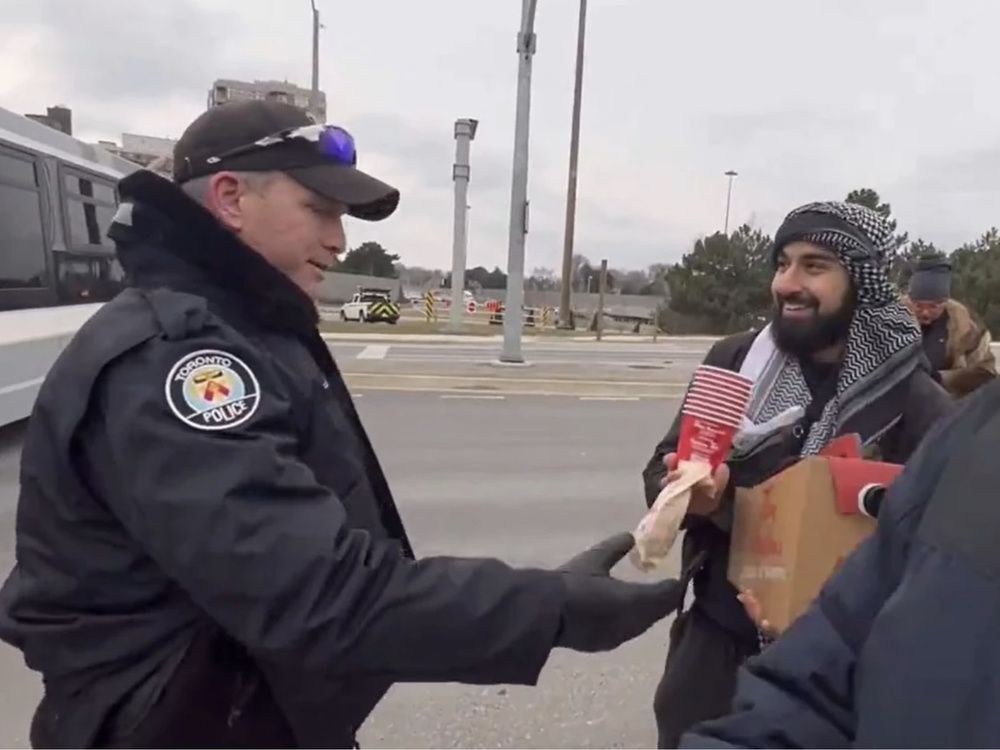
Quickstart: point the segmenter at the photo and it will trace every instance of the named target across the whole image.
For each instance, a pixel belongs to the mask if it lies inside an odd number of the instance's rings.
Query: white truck
[[[385,289],[359,288],[350,301],[343,306],[340,313],[341,320],[346,321],[369,322],[387,322],[391,324],[396,324],[400,316],[399,306],[391,300],[391,290]]]

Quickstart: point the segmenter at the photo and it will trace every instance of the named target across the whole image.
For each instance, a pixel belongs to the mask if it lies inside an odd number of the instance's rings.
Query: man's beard
[[[852,288],[847,294],[839,307],[834,311],[827,313],[819,313],[817,300],[810,295],[802,294],[790,296],[777,300],[771,327],[772,336],[777,346],[781,351],[801,359],[810,357],[821,351],[846,340],[851,326],[856,308],[856,297]],[[813,315],[807,319],[795,319],[785,318],[782,314],[782,308],[785,303],[812,305]]]

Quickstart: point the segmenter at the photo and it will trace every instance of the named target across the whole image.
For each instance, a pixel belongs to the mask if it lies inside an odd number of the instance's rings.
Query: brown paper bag
[[[708,463],[699,461],[681,461],[678,466],[680,476],[662,490],[634,532],[636,543],[630,555],[630,560],[639,570],[648,571],[664,565],[678,534],[680,526],[687,512],[693,486],[711,476],[711,467]]]

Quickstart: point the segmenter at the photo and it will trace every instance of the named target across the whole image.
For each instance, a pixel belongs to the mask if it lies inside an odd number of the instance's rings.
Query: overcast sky
[[[891,203],[902,229],[950,249],[1000,222],[1000,105],[996,41],[1000,4],[990,0],[838,0],[718,0],[696,4],[653,0],[590,0],[580,168],[577,251],[618,268],[678,260],[697,237],[722,227],[728,169],[738,170],[731,224],[749,220],[772,234],[784,213],[805,201],[842,198],[853,187],[873,186]],[[329,121],[350,128],[359,142],[361,166],[402,188],[401,210],[383,225],[350,224],[351,244],[374,238],[401,255],[407,265],[451,266],[453,121],[464,116],[481,120],[473,147],[469,265],[506,266],[517,59],[514,48],[520,0],[317,0],[325,27],[321,37],[321,86],[327,94]],[[0,35],[0,107],[32,113],[59,102],[72,108],[77,137],[119,139],[122,131],[174,137],[203,109],[214,78],[283,78],[309,86],[311,19],[309,0],[5,0]],[[539,0],[533,98],[529,196],[533,205],[526,268],[559,266],[562,249],[578,0]]]

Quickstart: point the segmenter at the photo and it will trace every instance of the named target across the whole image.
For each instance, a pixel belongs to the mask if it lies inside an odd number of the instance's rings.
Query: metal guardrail
[[[409,304],[403,303],[401,307],[402,319],[410,322],[427,321],[426,300],[419,300]],[[484,305],[477,301],[476,312],[463,315],[463,321],[475,325],[502,325],[502,312],[497,323],[490,323],[491,312],[483,309]],[[539,312],[537,316],[540,321],[540,328],[555,328],[558,324],[558,310],[554,308],[531,308]],[[679,336],[673,335],[669,332],[657,331],[658,336],[663,339],[680,338],[693,338],[713,342],[725,337],[698,334]],[[450,300],[439,300],[436,306],[436,322],[448,323]],[[330,320],[339,320],[339,305],[322,305],[320,309],[321,317]],[[990,344],[994,354],[1000,359],[1000,341]],[[606,327],[604,332],[615,333],[614,327]],[[635,324],[632,320],[628,325],[619,327],[623,330]]]
[[[462,319],[464,324],[502,326],[505,311],[501,300],[467,300]],[[656,324],[653,318],[622,314],[613,310],[604,310],[602,333],[640,333],[643,328],[650,329]],[[433,323],[448,322],[451,314],[451,298],[446,296],[439,296],[428,293],[420,300],[413,303],[414,309],[420,309],[424,322]],[[559,310],[553,306],[525,306],[522,313],[525,328],[552,329],[559,327]],[[573,312],[577,330],[594,331],[595,313]]]
[[[498,300],[479,301],[475,300],[467,300],[462,315],[463,324],[476,325],[490,325],[499,326],[503,323],[505,312],[502,302]],[[429,293],[424,296],[418,307],[425,323],[447,322],[451,315],[451,299],[441,298]],[[525,327],[544,328],[553,328],[557,322],[556,311],[552,308],[544,308],[524,307],[522,314]]]

